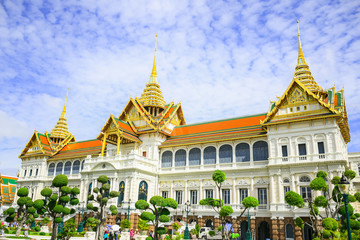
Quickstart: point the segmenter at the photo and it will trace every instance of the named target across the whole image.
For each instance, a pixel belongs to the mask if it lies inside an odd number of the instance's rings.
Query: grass
[[[18,236],[20,237],[14,236],[8,236],[5,238],[18,239],[32,239],[29,237],[24,237]]]

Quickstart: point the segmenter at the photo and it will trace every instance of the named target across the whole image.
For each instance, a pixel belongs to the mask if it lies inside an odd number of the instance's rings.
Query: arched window
[[[51,163],[48,168],[48,176],[53,176],[54,174],[55,168],[55,164],[53,163]]]
[[[84,159],[81,163],[81,172],[84,168],[84,164],[85,160]]]
[[[219,150],[219,162],[222,163],[231,163],[233,158],[232,157],[232,146],[230,145],[222,145]]]
[[[294,239],[294,229],[292,225],[291,224],[287,224],[286,227],[286,239]]]
[[[267,142],[263,141],[259,141],[255,143],[254,142],[253,149],[253,157],[254,161],[268,160],[268,146]]]
[[[63,168],[63,163],[61,162],[57,164],[56,169],[56,175],[62,174]]]
[[[283,183],[290,183],[290,180],[288,178],[284,178],[283,181]]]
[[[184,166],[186,165],[186,151],[182,149],[180,150],[178,150],[175,154],[175,167]]]
[[[139,200],[143,200],[147,201],[147,194],[148,186],[146,182],[145,181],[141,181],[139,185],[138,201]]]
[[[78,174],[79,172],[80,165],[80,161],[78,160],[77,160],[73,163],[72,174]]]
[[[212,146],[211,146],[204,148],[204,164],[216,164],[216,148]]]
[[[118,205],[122,203],[124,200],[125,187],[125,183],[123,180],[121,183],[120,181],[119,188],[119,194],[120,192],[118,199]]]
[[[300,178],[300,182],[302,182],[306,183],[311,181],[309,177],[307,176],[301,176]]]
[[[250,161],[250,149],[249,144],[245,143],[241,143],[237,145],[235,150],[237,151],[235,153],[236,157],[236,162],[246,162]]]
[[[170,151],[166,151],[162,154],[161,167],[165,168],[166,167],[172,167],[172,157],[173,159],[172,152]]]
[[[200,165],[201,151],[199,148],[194,148],[189,151],[189,164],[190,166],[195,165]]]
[[[68,161],[65,163],[64,170],[64,174],[66,175],[70,175],[71,167],[71,163],[72,162]]]

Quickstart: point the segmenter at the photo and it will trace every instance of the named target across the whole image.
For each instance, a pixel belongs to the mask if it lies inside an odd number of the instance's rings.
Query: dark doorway
[[[206,221],[205,225],[206,227],[210,227],[213,228],[213,221],[209,219],[209,220]]]
[[[241,236],[241,240],[245,240],[246,238],[246,233],[248,229],[248,222],[246,221],[242,221],[240,225]]]
[[[264,222],[261,222],[258,228],[258,240],[263,240],[270,239],[270,231],[269,224],[267,222],[263,221]]]
[[[309,225],[305,224],[303,232],[303,239],[306,240],[312,240],[313,231],[311,227]],[[309,224],[311,224],[310,222]]]
[[[294,229],[292,225],[291,224],[287,224],[286,227],[286,240],[293,240],[294,238]]]

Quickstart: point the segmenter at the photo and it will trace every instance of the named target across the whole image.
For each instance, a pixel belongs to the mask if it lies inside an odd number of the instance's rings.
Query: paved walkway
[[[32,239],[40,240],[44,239],[46,240],[51,239],[51,236],[35,235],[29,235],[28,237]],[[5,234],[5,236],[0,236],[0,240],[5,240],[5,239],[7,240],[11,238],[5,238],[8,236],[15,236],[15,234]],[[73,237],[69,239],[73,240],[83,240],[87,238],[84,237]],[[20,235],[20,237],[25,237],[24,235]]]

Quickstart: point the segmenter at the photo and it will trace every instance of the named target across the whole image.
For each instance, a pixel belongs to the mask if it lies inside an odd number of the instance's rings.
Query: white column
[[[278,176],[278,191],[279,191],[278,195],[279,197],[278,202],[280,203],[284,203],[284,194],[283,187],[281,183],[281,174],[276,175]]]
[[[257,198],[256,194],[255,196],[254,182],[254,178],[252,176],[250,182],[250,187],[249,196],[256,197]]]
[[[236,180],[237,179],[233,178],[232,189],[232,194],[231,192],[232,198],[232,202],[230,203],[234,204],[238,203],[236,201],[236,190],[235,188],[236,184]]]
[[[275,203],[275,198],[274,183],[274,175],[271,175],[270,178],[270,184],[269,188],[271,195],[271,204]]]
[[[294,174],[291,174],[291,191],[297,192],[298,194],[298,191],[295,186],[295,178]]]

